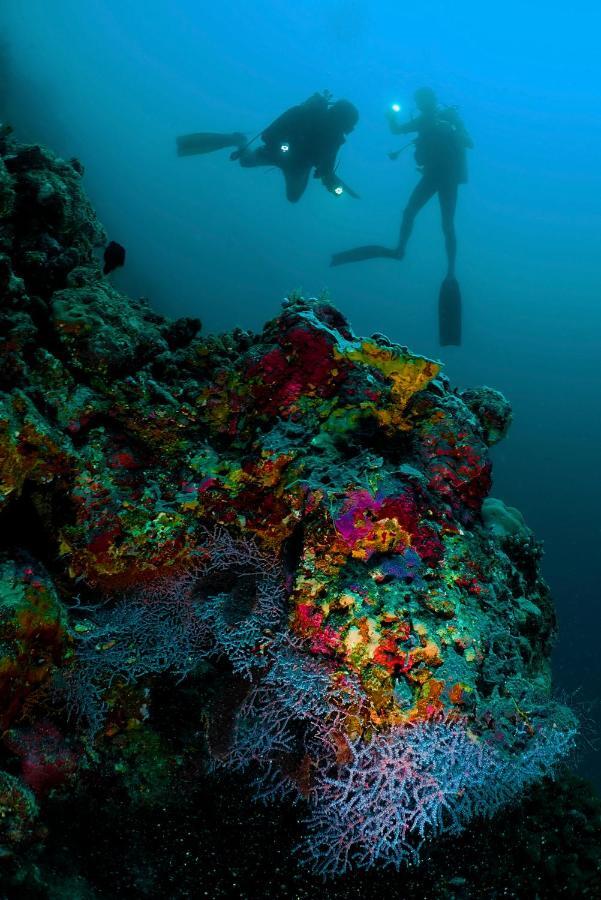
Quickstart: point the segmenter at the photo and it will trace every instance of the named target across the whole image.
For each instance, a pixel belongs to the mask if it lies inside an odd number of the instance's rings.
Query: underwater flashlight
[[[400,112],[402,108],[400,104],[398,103],[393,103],[391,107],[392,111],[396,113]]]
[[[281,143],[280,149],[282,153],[286,153],[289,151],[289,147],[290,148],[288,143],[283,143],[282,145]]]
[[[343,194],[344,190],[342,186],[338,185],[334,190],[334,193],[339,196]]]

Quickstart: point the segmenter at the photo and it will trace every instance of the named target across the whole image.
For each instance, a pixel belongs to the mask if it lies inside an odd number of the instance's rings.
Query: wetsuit
[[[297,202],[305,192],[312,169],[315,169],[314,176],[322,179],[327,186],[335,180],[334,173],[338,151],[345,141],[344,135],[332,120],[326,98],[318,93],[302,104],[289,108],[260,134],[264,144],[255,151],[245,150],[240,154],[240,164],[245,167],[266,166],[276,166],[282,170],[285,179],[287,200]]]
[[[456,238],[454,224],[458,185],[467,181],[467,173],[465,149],[473,144],[454,109],[435,109],[432,113],[424,114],[394,129],[396,133],[406,133],[417,132],[415,159],[423,175],[412,193],[403,214],[399,240],[399,249],[403,254],[417,214],[434,195],[438,194],[450,274],[454,272],[456,252]]]

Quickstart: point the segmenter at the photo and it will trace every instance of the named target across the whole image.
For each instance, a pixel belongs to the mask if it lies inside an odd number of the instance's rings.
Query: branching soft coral
[[[116,604],[93,609],[91,621],[75,630],[76,654],[73,666],[62,676],[70,710],[77,715],[87,719],[92,733],[100,728],[105,710],[103,694],[116,680],[132,685],[148,675],[169,672],[181,679],[193,671],[208,657],[226,656],[235,671],[247,673],[256,665],[260,647],[266,629],[273,628],[282,617],[284,593],[278,567],[260,552],[252,540],[235,540],[224,529],[206,534],[193,566],[177,577],[163,577],[119,599]]]
[[[312,868],[323,876],[342,874],[351,868],[369,868],[377,864],[392,865],[399,869],[406,861],[418,862],[423,841],[444,832],[458,833],[476,816],[490,817],[506,804],[517,799],[528,785],[551,773],[573,746],[576,731],[574,723],[563,730],[549,723],[529,742],[527,751],[516,754],[502,752],[469,731],[465,722],[440,719],[392,729],[386,733],[375,734],[370,741],[359,740],[348,742],[349,760],[337,766],[320,768],[312,796],[312,811],[308,823],[311,835],[305,846],[305,856]]]

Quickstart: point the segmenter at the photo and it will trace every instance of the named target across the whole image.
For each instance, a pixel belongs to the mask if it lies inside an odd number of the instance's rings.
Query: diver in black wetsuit
[[[411,195],[404,211],[396,257],[402,259],[418,212],[437,193],[439,201],[448,262],[448,276],[453,277],[455,272],[456,240],[454,221],[457,199],[458,185],[467,181],[466,149],[473,147],[473,142],[460,119],[455,108],[439,108],[434,92],[428,87],[417,90],[414,98],[421,115],[405,124],[399,124],[396,113],[391,110],[389,114],[390,130],[396,134],[418,133],[415,145],[415,160],[423,175]]]
[[[233,146],[239,147],[231,155],[232,160],[239,160],[242,167],[273,166],[280,168],[284,175],[287,199],[294,204],[304,195],[312,169],[315,178],[320,178],[326,189],[335,194],[346,192],[356,196],[335,174],[337,155],[348,134],[353,131],[359,117],[356,107],[347,100],[339,100],[332,103],[328,94],[317,93],[303,103],[289,109],[280,116],[259,135],[263,144],[253,151],[241,133],[224,134],[206,133],[183,136],[177,139],[179,155],[193,155]]]
[[[263,145],[253,151],[247,148],[232,154],[233,158],[239,158],[242,167],[276,166],[282,170],[285,179],[287,200],[297,202],[306,190],[311,170],[314,169],[314,177],[320,179],[328,191],[341,194],[343,187],[335,173],[336,161],[339,149],[345,142],[345,136],[352,132],[358,120],[358,111],[348,100],[340,100],[330,105],[327,95],[315,94],[305,102],[286,111],[261,133]]]
[[[432,89],[425,87],[416,91],[414,97],[420,115],[403,124],[399,122],[397,113],[392,110],[388,113],[391,131],[396,134],[418,133],[415,142],[415,159],[422,176],[410,197],[403,214],[398,245],[394,249],[373,244],[332,255],[331,266],[380,257],[395,259],[403,259],[416,216],[426,203],[437,193],[439,199],[448,263],[447,278],[453,278],[455,273],[456,239],[454,224],[458,185],[467,181],[466,149],[473,147],[473,143],[455,109],[440,107]]]

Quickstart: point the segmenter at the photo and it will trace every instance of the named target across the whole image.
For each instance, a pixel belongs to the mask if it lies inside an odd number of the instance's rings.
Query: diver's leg
[[[447,278],[455,278],[456,248],[456,235],[454,222],[457,200],[458,187],[457,183],[449,183],[441,186],[438,191],[439,200],[441,212],[442,228],[445,240],[445,244],[448,263]]]
[[[242,147],[246,142],[246,138],[244,134],[240,133],[226,133],[203,132],[184,135],[180,135],[176,139],[177,151],[178,156],[185,156],[205,154],[233,146]]]
[[[260,146],[255,151],[247,147],[243,147],[233,155],[229,158],[236,160],[237,159],[242,167],[247,167],[270,166],[274,165],[275,161],[272,155],[266,146]]]
[[[411,232],[415,218],[420,209],[428,202],[437,190],[436,184],[432,178],[424,176],[413,191],[403,215],[398,246],[394,248],[389,248],[379,245],[367,245],[334,254],[331,258],[330,266],[334,267],[350,263],[376,258],[386,258],[396,260],[404,259],[405,248]]]
[[[406,246],[412,231],[414,222],[418,213],[436,192],[436,186],[433,180],[427,176],[423,176],[415,188],[410,197],[407,206],[404,211],[401,226],[399,240],[395,253],[396,257],[400,259],[404,257]]]
[[[302,168],[288,168],[283,171],[286,188],[286,195],[289,202],[296,203],[302,196],[306,190],[311,169],[307,166]]]

